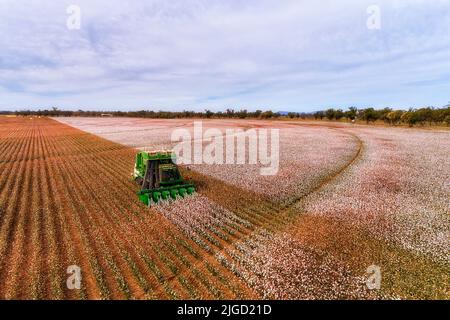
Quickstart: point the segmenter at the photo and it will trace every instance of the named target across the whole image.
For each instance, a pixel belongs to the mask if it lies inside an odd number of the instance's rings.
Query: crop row
[[[231,298],[250,293],[240,281],[213,259],[210,254],[178,231],[171,223],[141,205],[135,197],[135,186],[128,180],[134,156],[133,151],[47,119],[24,119],[10,123],[4,119],[2,125],[17,128],[15,135],[7,134],[0,137],[1,151],[1,184],[0,277],[3,284],[0,290],[0,297],[11,298],[65,298],[74,299],[97,298],[132,299],[173,298]],[[80,265],[82,272],[82,289],[73,291],[68,289],[65,282],[68,276],[65,271],[69,265]],[[15,139],[14,143],[7,143],[2,139]]]

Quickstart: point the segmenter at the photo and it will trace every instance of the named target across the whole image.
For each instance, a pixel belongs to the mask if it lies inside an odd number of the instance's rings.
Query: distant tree
[[[315,120],[323,120],[324,116],[325,118],[325,113],[322,111],[318,111],[314,113],[314,116]]]
[[[425,121],[426,122],[431,126],[434,121],[434,108],[430,107],[426,107],[428,108],[423,108],[418,110],[419,116],[418,114],[419,121],[422,125]]]
[[[345,114],[344,113],[342,109],[339,109],[335,111],[334,119],[335,118],[337,120],[339,120],[343,118]]]
[[[247,118],[248,116],[248,111],[245,109],[240,111],[237,114],[238,118],[243,119]]]
[[[261,116],[262,119],[269,119],[274,117],[274,113],[271,111],[266,111],[262,113]]]
[[[328,120],[332,120],[336,117],[335,116],[336,111],[332,108],[329,109],[325,111],[325,115]]]
[[[348,111],[345,112],[345,117],[350,120],[355,120],[357,116],[357,113],[358,111],[356,107],[350,107]]]
[[[375,122],[378,119],[379,115],[377,111],[373,108],[369,108],[362,110],[362,119],[367,123],[371,122]]]
[[[232,109],[227,109],[226,112],[227,117],[232,118],[234,117],[235,113],[236,112]]]
[[[448,125],[450,125],[450,104],[446,109],[442,109],[440,113],[440,118],[439,116],[440,121],[446,123]]]
[[[391,111],[392,113],[392,109],[390,108],[385,108],[377,112],[378,113],[377,117],[379,120],[383,120],[384,122],[388,122],[387,116]]]
[[[393,125],[397,125],[401,122],[402,116],[404,112],[400,110],[395,110],[397,111],[392,111],[387,114],[386,117],[387,120],[389,124]]]
[[[444,119],[443,123],[444,122],[447,126],[450,126],[450,115],[447,115]]]
[[[417,122],[417,118],[414,113],[414,110],[410,109],[410,110],[406,112],[402,115],[401,120],[402,122],[407,124],[411,127],[415,125]]]

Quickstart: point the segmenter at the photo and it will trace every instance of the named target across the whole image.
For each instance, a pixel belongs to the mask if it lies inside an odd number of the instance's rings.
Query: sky
[[[450,0],[145,0],[58,0],[0,0],[0,110],[41,109],[55,107],[70,110],[206,110],[243,109],[306,112],[333,107],[386,107],[401,108],[448,105],[450,98]],[[80,8],[80,28],[74,28],[74,11],[67,11],[71,4]]]

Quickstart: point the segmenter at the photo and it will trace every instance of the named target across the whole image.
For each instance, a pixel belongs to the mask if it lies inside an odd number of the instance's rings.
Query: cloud
[[[37,0],[32,2],[5,0],[0,5],[0,109],[59,107],[75,109],[123,109],[155,108],[162,109],[222,109],[228,107],[255,109],[264,107],[283,110],[303,111],[332,106],[366,105],[403,107],[427,105],[443,105],[448,102],[450,61],[450,5],[448,1],[377,0],[381,12],[381,31],[367,30],[367,8],[373,2],[364,0],[321,1],[303,0],[233,0],[227,1],[211,0],[137,1],[127,2],[115,0],[77,1],[82,11],[81,30],[68,30],[66,25],[68,1]]]

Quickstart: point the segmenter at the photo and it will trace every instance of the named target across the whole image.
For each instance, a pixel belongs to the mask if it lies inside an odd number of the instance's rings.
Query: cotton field
[[[20,123],[21,119],[3,119],[5,129],[19,124],[20,130],[0,130],[1,157],[0,168],[6,173],[0,180],[0,199],[18,198],[18,203],[0,207],[2,213],[0,278],[5,284],[0,290],[0,297],[38,297],[138,299],[406,299],[448,298],[450,202],[449,192],[450,172],[450,132],[436,129],[414,129],[324,122],[241,120],[165,120],[118,118],[59,118]],[[210,164],[204,163],[182,164],[182,172],[198,187],[195,196],[164,201],[149,208],[140,203],[136,195],[138,188],[130,179],[137,150],[173,149],[178,143],[171,138],[175,130],[182,130],[190,137],[189,144],[201,146],[201,153],[210,143],[210,139],[194,137],[195,127],[200,121],[203,130],[213,129],[221,134],[237,128],[236,137],[251,130],[279,129],[279,168],[274,176],[261,175],[262,164]],[[58,275],[67,261],[77,261],[85,270],[86,283],[78,295],[66,290],[55,278],[39,276],[43,268]],[[11,170],[18,173],[27,186],[33,188],[31,174],[38,173],[45,193],[33,195],[35,202],[46,206],[43,212],[26,206],[27,200],[10,174]],[[16,207],[20,208],[19,225],[12,229]],[[32,272],[25,275],[20,271],[30,259]],[[42,260],[38,254],[44,249],[50,260]],[[64,243],[65,252],[59,252],[55,243]],[[32,237],[37,247],[23,240]],[[21,249],[13,252],[11,242]],[[47,230],[44,237],[38,230]],[[246,162],[252,154],[245,153]],[[53,172],[51,180],[45,177]]]
[[[450,175],[450,134],[446,132],[434,132],[417,130],[393,129],[388,132],[384,129],[365,129],[358,132],[364,142],[364,152],[361,160],[348,170],[349,172],[310,197],[306,206],[306,211],[312,214],[335,216],[365,227],[376,236],[388,239],[404,246],[432,256],[437,259],[450,262],[450,257],[448,252],[450,231],[450,195],[449,191]]]

